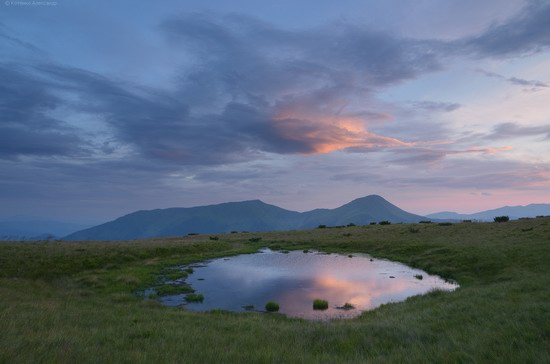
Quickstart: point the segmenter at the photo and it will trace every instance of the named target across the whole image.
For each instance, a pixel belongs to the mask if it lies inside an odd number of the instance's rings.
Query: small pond
[[[276,301],[280,306],[279,312],[288,316],[313,319],[350,318],[357,316],[363,311],[373,309],[385,303],[402,301],[411,296],[423,294],[435,289],[452,291],[459,285],[402,264],[385,260],[375,259],[363,254],[346,255],[296,251],[286,252],[278,252],[264,249],[257,253],[212,260],[200,265],[191,265],[193,272],[184,280],[167,283],[191,285],[196,294],[202,294],[205,299],[201,302],[187,302],[185,293],[160,297],[158,301],[167,306],[183,306],[187,309],[195,311],[206,311],[217,309],[236,311],[263,311],[267,301]],[[328,308],[324,310],[314,310],[312,304],[314,299],[322,299],[328,301]],[[353,309],[344,309],[345,303],[351,304]],[[179,267],[182,271],[190,267]]]

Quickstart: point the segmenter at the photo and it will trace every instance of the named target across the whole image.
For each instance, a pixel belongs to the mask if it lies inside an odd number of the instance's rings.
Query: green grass
[[[356,226],[332,229],[254,234],[262,240],[250,243],[250,234],[239,233],[220,235],[217,241],[210,240],[208,235],[120,242],[43,242],[16,244],[0,243],[0,363],[60,363],[241,362],[269,363],[404,362],[462,363],[467,362],[545,363],[550,361],[550,217],[502,223],[459,223],[446,226],[435,224],[404,224]],[[153,300],[144,300],[140,293],[145,288],[159,285],[172,273],[178,273],[172,268],[219,257],[252,252],[263,246],[287,250],[315,250],[345,254],[366,253],[376,257],[395,260],[459,282],[461,287],[453,293],[437,291],[399,303],[387,304],[351,320],[309,321],[251,312],[237,313],[218,311],[202,313],[161,306]],[[412,235],[409,228],[419,229]]]
[[[265,310],[268,312],[278,312],[280,308],[278,303],[277,303],[273,301],[268,301],[265,306]]]
[[[185,300],[188,302],[203,302],[204,300],[204,296],[201,294],[190,293],[186,295]]]
[[[313,309],[316,310],[324,310],[328,309],[329,303],[328,305],[328,301],[320,299],[314,299],[313,304]]]

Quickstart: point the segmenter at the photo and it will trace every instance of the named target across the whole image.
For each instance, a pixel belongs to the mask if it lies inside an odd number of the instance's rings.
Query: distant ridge
[[[550,204],[530,204],[525,206],[505,206],[500,208],[478,212],[471,214],[459,214],[455,212],[447,212],[449,211],[435,213],[426,215],[428,218],[439,219],[466,220],[492,221],[497,216],[508,216],[512,219],[517,219],[527,217],[545,216],[550,215]]]
[[[378,195],[370,195],[352,201],[340,207],[333,209],[318,209],[302,213],[288,210],[256,200],[225,203],[214,205],[185,208],[173,208],[139,211],[126,215],[109,222],[68,235],[63,239],[70,240],[124,240],[157,237],[176,236],[186,235],[192,233],[221,233],[235,231],[265,231],[288,230],[314,228],[320,225],[334,226],[352,223],[359,225],[386,220],[394,223],[403,222],[418,222],[427,218],[409,213],[397,207]]]

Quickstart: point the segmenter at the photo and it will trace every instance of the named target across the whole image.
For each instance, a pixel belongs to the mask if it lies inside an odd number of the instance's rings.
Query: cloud
[[[438,102],[428,101],[422,101],[420,102],[416,102],[412,103],[412,107],[419,109],[429,110],[430,111],[451,112],[459,109],[462,105],[455,103]]]
[[[502,147],[476,147],[459,150],[445,149],[413,148],[393,150],[392,153],[401,157],[389,160],[390,163],[406,165],[417,164],[432,164],[440,161],[448,156],[452,156],[472,154],[491,155],[512,150],[512,147],[508,146]]]
[[[530,1],[518,15],[500,24],[496,24],[492,26],[479,36],[467,38],[456,43],[461,48],[468,49],[479,57],[508,57],[523,56],[542,52],[546,50],[550,47],[550,11],[550,3],[544,0],[540,1]]]
[[[550,86],[546,83],[541,81],[533,80],[527,80],[515,77],[508,78],[503,75],[481,69],[476,69],[476,71],[483,74],[488,77],[497,79],[509,82],[511,84],[515,85],[531,87],[530,90],[535,91],[541,88],[546,88]]]
[[[0,158],[11,159],[21,156],[76,156],[88,154],[86,140],[81,137],[76,130],[66,123],[50,114],[64,102],[53,93],[47,85],[43,84],[32,75],[21,72],[15,65],[0,65],[0,106]]]
[[[510,138],[527,137],[535,137],[537,136],[542,137],[543,140],[550,140],[550,125],[529,126],[521,125],[517,123],[508,122],[506,123],[501,123],[495,126],[489,134],[485,136],[485,139],[495,140],[502,139]]]

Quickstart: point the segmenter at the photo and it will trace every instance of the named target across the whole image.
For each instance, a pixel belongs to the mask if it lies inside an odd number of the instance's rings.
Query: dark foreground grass
[[[550,361],[550,219],[534,219],[502,223],[479,224],[475,223],[440,226],[436,224],[368,226],[293,232],[254,234],[262,240],[250,242],[251,234],[226,234],[213,241],[206,236],[127,242],[47,243],[0,244],[0,363],[99,363],[112,362],[131,363],[154,362],[204,363],[211,362],[298,362],[302,363],[369,362],[479,362],[546,363]],[[321,322],[292,319],[276,314],[214,312],[200,313],[159,306],[155,301],[141,299],[134,292],[163,280],[175,264],[187,264],[215,257],[255,251],[260,245],[279,249],[315,249],[346,253],[363,252],[400,261],[458,281],[462,287],[453,293],[437,292],[411,298],[403,303],[385,305],[356,319]]]

